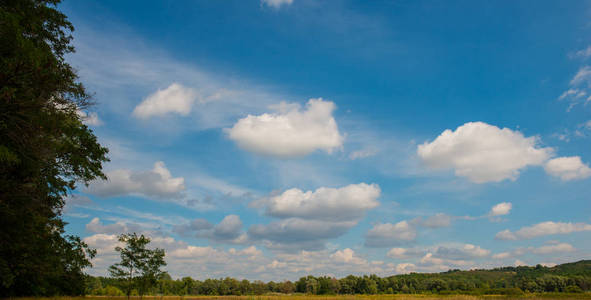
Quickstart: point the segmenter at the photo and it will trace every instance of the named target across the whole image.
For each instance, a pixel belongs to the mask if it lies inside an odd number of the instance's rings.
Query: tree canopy
[[[0,0],[0,223],[0,295],[35,295],[80,294],[84,292],[84,275],[81,270],[90,265],[89,259],[96,253],[77,237],[64,235],[64,222],[60,216],[66,197],[76,188],[77,182],[86,184],[96,178],[105,178],[101,165],[107,161],[107,149],[99,144],[91,129],[84,124],[80,112],[89,108],[90,98],[73,69],[64,59],[64,55],[73,52],[71,32],[75,29],[65,15],[56,9],[59,0]]]
[[[296,281],[268,282],[241,280],[230,278],[195,280],[189,277],[174,280],[169,276],[162,276],[146,294],[159,295],[258,295],[268,293],[295,293],[324,295],[339,294],[444,294],[471,294],[475,295],[490,294],[518,295],[525,292],[536,293],[578,293],[591,291],[591,261],[587,260],[550,267],[538,265],[534,267],[523,266],[498,268],[490,270],[473,270],[465,271],[455,270],[439,273],[414,273],[381,277],[374,275],[355,276],[351,275],[339,279],[327,276],[305,276]],[[113,278],[96,277],[89,286],[89,293],[96,295],[122,295],[120,282]]]
[[[164,260],[165,253],[163,249],[149,249],[145,247],[150,243],[150,239],[144,236],[143,234],[138,236],[135,232],[131,234],[123,234],[119,236],[119,242],[124,243],[124,247],[117,246],[115,250],[120,253],[120,262],[113,265],[108,269],[112,276],[120,281],[120,284],[129,298],[134,287],[141,296],[153,286],[163,273],[160,268],[166,264]]]

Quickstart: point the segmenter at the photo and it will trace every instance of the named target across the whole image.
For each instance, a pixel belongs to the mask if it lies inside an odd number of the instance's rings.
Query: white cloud
[[[396,258],[406,258],[407,256],[407,249],[405,248],[392,248],[387,252],[387,256],[389,257]]]
[[[263,225],[254,225],[249,228],[248,233],[248,238],[255,241],[259,240],[266,241],[267,248],[292,252],[302,250],[319,250],[324,248],[326,240],[338,237],[344,234],[351,228],[357,224],[357,221],[345,221],[339,222],[331,221],[309,220],[294,218],[290,218]]]
[[[309,250],[323,249],[328,239],[339,237],[357,224],[367,211],[380,205],[377,200],[381,192],[378,185],[372,184],[358,183],[339,188],[320,187],[314,191],[304,191],[295,188],[287,190],[281,193],[254,201],[251,205],[257,207],[263,207],[266,215],[281,219],[265,225],[252,225],[248,231],[248,237],[255,241],[263,241],[268,248],[279,250],[297,251],[302,249]]]
[[[514,266],[518,267],[519,266],[527,266],[527,262],[526,264],[525,262],[518,259],[516,261],[515,259]]]
[[[553,148],[541,148],[537,146],[538,141],[537,137],[524,137],[521,132],[505,128],[501,128],[481,122],[470,122],[459,127],[454,131],[447,129],[432,142],[426,142],[418,147],[417,153],[426,165],[434,169],[454,169],[457,176],[465,177],[474,183],[497,182],[507,179],[516,180],[519,174],[519,170],[528,166],[543,164],[553,153]]]
[[[370,157],[376,155],[378,152],[378,150],[374,148],[365,148],[363,149],[351,152],[349,155],[349,159],[353,160]]]
[[[98,114],[95,112],[91,112],[87,113],[87,112],[80,110],[76,111],[78,115],[82,120],[85,125],[93,126],[97,127],[103,125],[103,121],[99,119]]]
[[[458,266],[462,266],[464,267],[473,264],[473,262],[464,260],[447,259],[438,257],[434,254],[429,252],[423,257],[419,260],[419,264],[424,267],[430,267],[430,269],[441,270],[447,270],[451,268],[451,266],[457,267]]]
[[[238,186],[229,183],[223,180],[204,174],[200,174],[195,176],[192,181],[193,183],[206,190],[211,191],[222,193],[229,196],[241,196],[248,195],[254,193],[251,189]]]
[[[513,259],[517,257],[531,257],[532,254],[540,255],[544,255],[562,253],[569,253],[577,250],[571,244],[558,242],[553,244],[536,247],[521,247],[510,251],[498,253],[492,256],[493,259],[500,260]]]
[[[396,264],[395,272],[399,274],[405,274],[413,272],[416,270],[416,265],[411,263],[401,263],[397,265]]]
[[[442,213],[438,213],[428,217],[419,217],[412,219],[409,221],[404,220],[397,223],[396,224],[388,223],[377,224],[366,233],[365,240],[365,245],[371,247],[386,247],[409,243],[414,241],[417,235],[418,228],[422,227],[423,228],[436,229],[451,226],[452,221],[456,219],[465,219],[472,220],[472,217],[458,217],[452,216]]]
[[[512,208],[512,204],[508,202],[502,202],[492,207],[488,215],[492,217],[496,216],[500,216],[509,214],[509,213]]]
[[[193,236],[199,238],[205,238],[216,242],[236,244],[244,244],[247,240],[247,236],[242,232],[243,223],[241,219],[238,215],[227,215],[219,223],[215,225],[204,219],[195,219],[187,223],[173,226],[172,231],[183,236]]]
[[[182,235],[187,235],[198,231],[211,229],[214,225],[205,219],[195,219],[185,224],[176,225],[172,228],[175,233]]]
[[[218,251],[213,248],[209,246],[204,247],[194,246],[188,246],[185,248],[177,249],[171,252],[168,256],[175,258],[186,258],[207,257],[211,257],[217,255]]]
[[[89,232],[93,233],[106,234],[118,234],[134,232],[141,233],[151,232],[153,233],[152,229],[158,229],[151,224],[147,224],[145,223],[141,224],[129,222],[119,221],[115,223],[104,225],[98,217],[94,217],[87,225],[86,223],[85,229]]]
[[[389,223],[378,224],[376,225],[368,231],[365,237],[365,245],[371,247],[385,247],[407,243],[415,240],[417,233],[416,228],[406,221],[401,221],[395,224]]]
[[[517,238],[514,233],[513,233],[509,230],[507,229],[499,232],[495,235],[495,239],[504,240],[517,240]]]
[[[214,226],[213,231],[213,238],[220,240],[234,240],[240,236],[243,224],[239,216],[235,215],[229,215],[224,217],[224,219],[218,224]]]
[[[279,107],[279,112],[270,114],[266,113],[258,116],[250,115],[235,122],[233,127],[225,130],[230,138],[238,144],[238,146],[246,150],[265,155],[280,157],[293,157],[306,155],[316,150],[324,150],[329,153],[342,147],[344,139],[339,132],[337,124],[332,115],[335,106],[333,102],[320,99],[309,99],[305,110],[301,111],[298,106],[284,104]]]
[[[588,47],[584,49],[580,50],[578,50],[575,54],[575,56],[586,58],[591,57],[591,46]]]
[[[237,249],[231,248],[226,251],[222,249],[217,249],[210,246],[194,246],[170,237],[147,235],[151,240],[149,247],[154,247],[165,249],[166,253],[167,271],[176,276],[182,277],[187,276],[191,276],[195,278],[212,277],[224,277],[228,276],[239,277],[245,277],[252,274],[251,272],[259,265],[267,263],[267,259],[262,256],[262,252],[255,247],[251,246],[241,249]],[[95,275],[103,276],[107,274],[107,270],[109,266],[119,260],[119,256],[114,248],[120,244],[117,239],[117,235],[113,234],[96,234],[83,239],[89,246],[98,250],[97,256],[93,261],[94,267],[88,271]]]
[[[88,207],[93,205],[94,204],[92,200],[88,197],[83,195],[77,194],[72,194],[64,198],[65,204],[62,210],[62,212],[67,213],[72,216],[73,210],[77,207]]]
[[[463,244],[465,245],[454,246],[438,246],[434,253],[439,257],[449,259],[462,260],[466,259],[486,257],[490,254],[490,250],[484,249],[479,246],[474,245],[470,244]]]
[[[576,250],[573,246],[567,243],[560,243],[558,244],[542,246],[541,247],[532,249],[533,254],[548,254],[557,253],[572,252]]]
[[[494,259],[506,259],[512,256],[513,255],[509,252],[503,252],[495,254],[491,257]]]
[[[367,262],[365,259],[356,256],[354,251],[349,248],[347,248],[342,250],[338,250],[328,257],[337,263],[355,264],[357,265],[359,264],[363,264]]]
[[[544,167],[546,172],[551,175],[559,178],[564,181],[583,179],[587,178],[591,176],[591,168],[587,165],[582,162],[580,156],[572,156],[570,157],[561,157],[549,160]]]
[[[558,100],[567,100],[571,103],[566,111],[570,111],[576,104],[585,103],[591,101],[591,96],[588,96],[590,91],[591,83],[591,66],[582,66],[578,71],[572,79],[569,84],[569,88],[559,96]],[[584,51],[579,53],[585,53]]]
[[[378,206],[379,202],[377,200],[381,192],[379,186],[375,184],[358,183],[339,188],[333,188],[321,187],[314,191],[305,191],[295,188],[287,190],[278,195],[257,201],[257,206],[262,204],[266,206],[266,214],[272,216],[282,218],[288,218],[295,217],[305,219],[332,220],[352,220],[361,218],[365,212]]]
[[[97,250],[97,254],[100,259],[100,256],[110,252],[113,254],[115,247],[121,245],[116,234],[109,234],[99,233],[82,239],[92,248]]]
[[[284,5],[286,5],[287,6],[292,4],[293,2],[293,0],[261,0],[261,3],[273,8],[277,9]]]
[[[580,68],[577,73],[570,82],[571,85],[576,85],[589,81],[591,78],[591,67],[589,66],[585,66],[581,68]]]
[[[249,247],[239,250],[232,248],[229,249],[228,252],[234,255],[241,255],[250,257],[251,259],[257,257],[261,256],[263,254],[262,251],[258,249],[254,246],[249,246]]]
[[[192,106],[197,97],[196,93],[193,89],[187,88],[177,83],[174,83],[165,89],[161,90],[161,89],[150,95],[134,108],[133,112],[133,116],[140,119],[147,119],[154,116],[160,116],[172,113],[176,113],[186,117],[191,111]]]
[[[438,213],[425,219],[421,217],[419,217],[414,219],[409,222],[413,225],[416,225],[429,228],[438,228],[447,227],[451,226],[452,216],[442,213]]]
[[[396,247],[398,248],[393,248],[388,251],[386,255],[391,258],[401,259],[405,258],[418,257],[425,255],[426,251],[425,249],[417,248],[402,248]]]
[[[267,280],[287,279],[292,280],[310,274],[315,276],[328,275],[339,278],[349,275],[376,274],[380,276],[386,276],[395,273],[406,273],[417,270],[417,265],[407,262],[396,264],[368,260],[350,248],[313,251],[301,251],[272,253],[265,253],[253,245],[239,249],[231,248],[227,250],[210,246],[201,246],[191,245],[170,237],[152,237],[151,247],[163,248],[166,252],[167,270],[174,277],[190,276],[197,279],[228,277]],[[99,249],[98,256],[92,261],[96,266],[88,271],[93,275],[105,275],[109,266],[120,259],[114,249],[119,244],[116,235],[102,234],[95,234],[84,239],[91,247]],[[435,266],[430,268],[440,270],[442,266]],[[428,270],[424,263],[420,270]]]
[[[449,259],[453,259],[460,260],[474,258],[480,258],[489,256],[491,250],[484,249],[478,246],[471,244],[464,244],[464,245],[452,247],[441,246],[437,247],[435,252],[437,256]]]
[[[504,230],[496,234],[495,238],[502,240],[515,240],[530,239],[541,236],[560,234],[569,234],[574,232],[591,231],[591,224],[583,223],[568,223],[547,221],[533,225],[533,226],[524,227],[514,232],[508,230]]]
[[[412,248],[393,248],[388,251],[387,256],[393,258],[402,259],[400,258],[423,257],[430,254],[427,259],[429,260],[436,259],[456,261],[456,263],[465,261],[471,259],[488,257],[490,254],[490,250],[484,249],[479,246],[468,244],[449,243],[445,244],[421,248],[416,247]]]
[[[149,171],[141,171],[137,172],[126,169],[120,169],[111,171],[106,173],[108,180],[105,181],[101,180],[95,181],[86,189],[89,193],[103,197],[109,197],[132,194],[137,195],[142,195],[147,197],[166,198],[170,197],[177,198],[181,197],[181,192],[185,189],[183,177],[173,177],[162,161],[159,161],[154,164],[154,168]]]

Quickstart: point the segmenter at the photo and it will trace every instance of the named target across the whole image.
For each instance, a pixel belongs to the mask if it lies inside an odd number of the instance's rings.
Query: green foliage
[[[115,250],[120,253],[121,261],[113,265],[109,268],[109,272],[114,278],[119,279],[120,283],[128,298],[132,295],[132,291],[136,290],[139,295],[142,295],[158,282],[156,281],[165,274],[159,269],[166,264],[164,260],[165,253],[163,249],[147,249],[146,246],[150,243],[150,239],[144,236],[143,234],[138,236],[135,232],[131,234],[123,234],[119,236],[119,242],[125,243],[125,247],[116,246]]]
[[[87,183],[96,178],[106,178],[102,171],[102,163],[106,161],[107,149],[98,144],[97,139],[89,128],[83,124],[77,112],[89,106],[89,97],[72,68],[64,61],[64,54],[72,52],[73,48],[70,44],[73,27],[64,14],[55,9],[60,0],[0,0],[0,241],[0,294],[6,296],[45,295],[79,295],[85,292],[83,268],[90,266],[89,259],[96,253],[77,237],[64,236],[64,223],[61,218],[61,210],[64,204],[64,199],[76,186],[77,182]]]
[[[197,280],[187,277],[180,279],[174,280],[166,273],[159,278],[152,292],[153,295],[260,295],[270,293],[293,294],[291,293],[326,295],[349,294],[412,294],[416,293],[446,295],[462,294],[477,295],[491,295],[520,296],[528,292],[535,293],[548,293],[552,295],[559,293],[564,295],[591,291],[591,276],[589,275],[590,261],[581,261],[576,263],[556,266],[552,268],[542,267],[509,267],[490,270],[476,270],[464,271],[456,270],[435,274],[415,273],[385,277],[379,277],[375,275],[365,276],[355,276],[351,275],[340,279],[324,276],[319,277],[311,276],[302,277],[294,283],[290,281],[264,283],[260,281],[237,280],[232,278]],[[112,278],[97,277],[103,286],[119,284],[119,288],[125,287]],[[96,283],[89,283],[89,286],[100,286]],[[92,290],[92,294],[101,295]]]

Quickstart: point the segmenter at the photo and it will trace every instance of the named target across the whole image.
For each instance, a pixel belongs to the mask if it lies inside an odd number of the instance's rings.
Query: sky
[[[117,235],[131,231],[151,237],[151,246],[166,249],[167,270],[174,279],[189,276],[197,279],[229,277],[254,280],[293,280],[308,274],[341,277],[351,274],[389,275],[519,265],[551,265],[591,258],[591,1],[363,1],[261,0],[178,1],[64,1],[59,7],[73,23],[75,53],[66,56],[97,104],[79,114],[109,151],[110,161],[103,166],[109,180],[82,185],[67,199],[63,214],[67,233],[79,235],[98,252],[89,274],[106,276],[108,267],[117,261]]]

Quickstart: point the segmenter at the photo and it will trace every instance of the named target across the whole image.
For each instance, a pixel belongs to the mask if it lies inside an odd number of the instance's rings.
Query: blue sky
[[[590,183],[591,91],[591,1],[518,1],[358,1],[254,0],[250,1],[66,1],[59,6],[75,25],[74,40],[77,52],[67,57],[98,104],[82,113],[102,143],[110,148],[111,161],[104,166],[110,180],[80,187],[68,200],[64,213],[68,233],[78,234],[100,251],[89,273],[102,276],[117,257],[113,250],[118,232],[141,232],[153,238],[153,245],[167,249],[167,269],[173,277],[232,277],[268,280],[296,279],[301,275],[394,274],[413,271],[426,272],[525,264],[557,264],[591,257]]]

